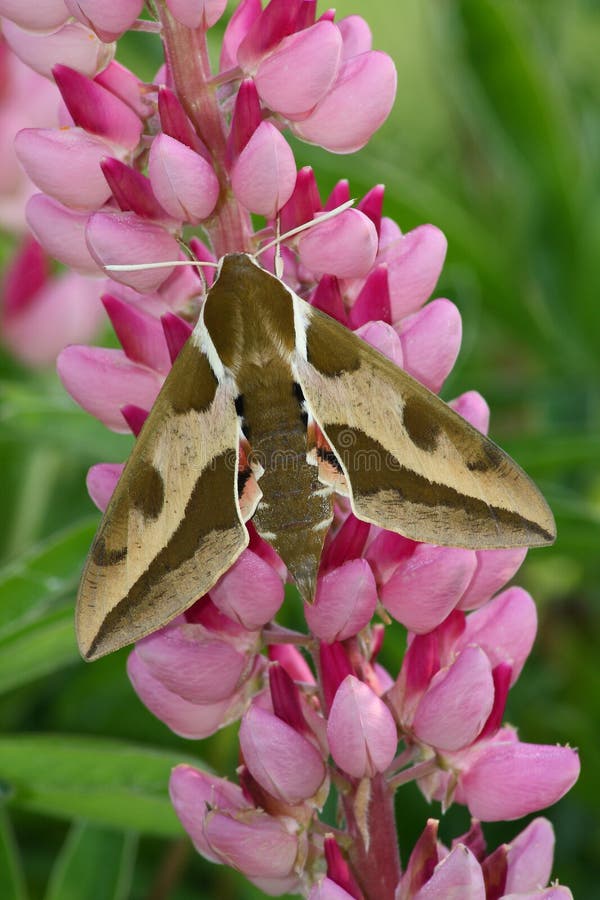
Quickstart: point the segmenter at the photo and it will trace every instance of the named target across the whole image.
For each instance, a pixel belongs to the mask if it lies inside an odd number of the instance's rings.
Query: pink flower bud
[[[197,624],[184,621],[153,633],[136,644],[136,653],[145,665],[152,676],[161,682],[166,688],[189,702],[198,704],[215,703],[231,697],[241,686],[250,673],[254,658],[255,636],[249,633],[240,639],[217,633]]]
[[[85,237],[85,232],[90,214],[72,210],[44,194],[35,194],[29,200],[26,210],[27,221],[32,232],[50,255],[79,272],[86,274],[102,274],[102,270],[90,254]]]
[[[86,75],[93,76],[111,62],[115,46],[102,43],[93,32],[79,23],[65,24],[56,31],[49,33],[37,33],[23,30],[8,20],[2,23],[3,34],[11,48],[22,61],[35,71],[48,78],[52,78],[52,69],[56,64],[61,63]]]
[[[138,437],[148,416],[149,412],[133,404],[128,404],[121,409],[121,413],[132,433],[136,437]]]
[[[412,631],[422,633],[432,630],[454,609],[473,575],[476,563],[475,552],[470,550],[437,547],[427,544],[419,544],[406,562],[400,564],[394,573],[385,581],[380,590],[380,599],[391,615]]]
[[[308,896],[308,900],[354,900],[354,895],[350,894],[329,878],[325,877],[313,886]]]
[[[167,5],[175,19],[187,27],[192,29],[199,28],[206,30],[214,25],[221,17],[227,4],[225,0],[167,0]]]
[[[66,7],[64,0],[41,0],[35,3],[25,3],[21,0],[0,0],[0,14],[24,29],[44,31],[56,28],[64,23],[69,16],[69,11]]]
[[[314,604],[305,604],[304,610],[307,623],[312,633],[320,639],[329,643],[344,640],[355,635],[367,625],[375,612],[377,597],[375,581],[368,563],[360,558],[348,561],[319,579]]]
[[[294,681],[303,682],[307,684],[315,684],[314,677],[308,664],[300,652],[295,646],[287,644],[269,645],[268,652],[269,659],[274,662],[277,662]]]
[[[254,76],[256,87],[263,102],[266,106],[290,119],[306,116],[325,95],[330,88],[337,74],[341,55],[342,41],[338,28],[330,22],[321,21],[308,28],[284,38],[272,54],[262,60]]]
[[[248,77],[241,82],[235,98],[235,102],[231,118],[230,130],[227,138],[226,155],[227,165],[231,168],[248,142],[263,120],[263,115],[257,90],[253,80]]]
[[[15,150],[20,161],[30,178],[40,189],[66,206],[76,209],[92,210],[101,206],[108,200],[111,192],[100,167],[101,160],[115,151],[100,138],[87,134],[82,128],[69,128],[61,130],[47,129],[22,129],[15,138]]]
[[[403,321],[399,330],[406,370],[411,375],[435,393],[439,391],[452,368],[459,353],[462,334],[462,326],[460,314],[455,305],[445,298],[433,301],[409,318]]]
[[[282,234],[313,219],[314,215],[321,210],[321,201],[313,169],[309,166],[305,166],[297,172],[296,180],[293,192],[287,203],[280,212]]]
[[[357,518],[353,514],[349,514],[337,532],[333,536],[329,535],[321,563],[321,573],[338,567],[348,560],[360,557],[365,547],[370,531],[371,525]]]
[[[370,51],[351,58],[341,65],[337,78],[332,87],[308,117],[294,124],[293,129],[299,137],[311,143],[318,144],[333,152],[342,153],[354,152],[362,148],[387,117],[392,106],[396,90],[396,71],[392,60],[387,54],[377,51]]]
[[[445,236],[434,225],[423,225],[385,245],[382,238],[378,262],[387,263],[391,303],[392,322],[395,322],[419,309],[431,294],[439,277],[446,256],[447,242]]]
[[[476,391],[469,391],[464,393],[449,403],[449,406],[476,428],[484,434],[488,434],[490,412],[489,407],[484,398]]]
[[[196,133],[177,95],[167,87],[161,86],[158,93],[158,108],[161,125],[163,132],[208,159],[209,154],[205,146]]]
[[[540,817],[532,821],[510,844],[508,850],[508,865],[504,890],[508,893],[521,893],[538,889],[548,883],[552,870],[555,839],[552,825],[547,819]]]
[[[403,367],[404,359],[401,342],[398,335],[391,326],[385,322],[377,321],[369,322],[357,329],[356,334],[393,362],[399,367]]]
[[[171,367],[171,363],[161,322],[155,317],[114,296],[104,295],[102,299],[104,306],[118,338],[128,358],[133,361],[140,363],[166,375]]]
[[[159,375],[146,367],[132,362],[119,350],[72,345],[63,350],[57,361],[57,369],[64,386],[79,405],[116,432],[125,433],[129,430],[121,414],[121,408],[129,403],[150,409],[159,391],[162,380]]]
[[[115,158],[107,157],[101,161],[102,171],[116,201],[122,211],[134,213],[142,219],[150,219],[167,226],[172,223],[166,211],[157,200],[149,179],[139,171]]]
[[[494,698],[494,685],[490,663],[485,653],[479,647],[467,646],[450,666],[437,672],[418,705],[412,725],[415,736],[422,742],[442,751],[456,751],[472,743],[479,734],[491,711]]]
[[[387,707],[370,688],[352,675],[348,675],[337,690],[328,719],[327,732],[331,753],[337,765],[348,774],[356,778],[373,777],[376,773],[384,771],[391,763],[396,751],[397,739],[396,725]]]
[[[351,307],[349,314],[350,326],[355,329],[370,321],[378,320],[389,323],[391,319],[390,297],[388,284],[387,267],[383,265],[377,265],[369,274],[363,286]]]
[[[108,213],[100,212],[91,216],[86,232],[87,243],[91,253],[100,266],[115,264],[125,265],[173,261],[179,259],[179,247],[173,237],[163,228],[139,218],[134,213]],[[155,269],[144,269],[133,271],[111,272],[110,277],[143,293],[148,293],[156,289],[166,280],[173,270],[168,267]]]
[[[272,796],[286,803],[296,804],[315,795],[325,779],[326,769],[320,753],[313,744],[278,717],[254,704],[250,707],[242,719],[239,735],[240,745],[245,763],[253,777]]]
[[[93,466],[89,469],[86,480],[87,489],[90,497],[99,510],[104,512],[108,504],[124,468],[124,464],[120,464],[100,463]]]
[[[477,551],[477,565],[472,578],[459,604],[459,608],[465,610],[478,608],[492,596],[507,582],[512,578],[521,565],[527,553],[527,548]]]
[[[293,153],[288,143],[274,125],[265,121],[260,124],[234,163],[231,174],[232,187],[238,201],[251,212],[272,218],[291,197],[296,179],[296,168]]]
[[[580,765],[577,752],[567,747],[529,744],[503,739],[503,732],[498,732],[497,739],[489,743],[476,754],[473,762],[459,775],[460,801],[466,803],[472,816],[485,821],[495,821],[516,819],[557,802],[572,786],[578,778]]]
[[[133,150],[139,142],[142,131],[142,121],[129,105],[100,84],[75,70],[63,65],[56,65],[53,70],[53,75],[68,109],[76,125],[91,133],[128,150]]]
[[[435,868],[431,877],[414,895],[414,900],[449,900],[449,898],[460,898],[466,900],[485,900],[486,893],[483,875],[480,865],[471,851],[462,844],[458,844]]]
[[[93,29],[103,42],[109,43],[116,40],[133,25],[135,21],[140,14],[143,6],[143,0],[118,0],[118,2],[106,2],[106,0],[65,0],[66,4],[73,15],[83,23]]]
[[[145,664],[135,649],[130,653],[127,663],[128,676],[137,694],[150,711],[176,734],[189,739],[201,739],[211,735],[239,717],[248,701],[243,692],[213,703],[195,704],[170,691],[159,679],[155,678],[150,669]]]
[[[237,49],[237,62],[243,68],[248,71],[252,70],[263,56],[278,45],[283,38],[297,30],[299,13],[304,4],[303,0],[272,0],[259,15],[249,22],[249,29]]]
[[[477,644],[486,652],[493,667],[508,660],[513,668],[511,684],[515,683],[532,648],[537,628],[537,613],[535,603],[529,594],[520,587],[512,587],[500,594],[484,606],[467,617],[465,630],[457,643],[457,650],[469,644]]]
[[[215,207],[219,193],[219,184],[212,166],[200,155],[182,143],[165,134],[160,134],[153,141],[149,158],[149,175],[155,195],[166,211],[176,219],[196,224],[209,216]]]
[[[179,818],[199,853],[213,862],[219,862],[219,858],[210,850],[204,831],[204,819],[207,811],[207,807],[226,811],[233,815],[248,810],[249,806],[240,787],[226,780],[195,769],[188,765],[181,764],[175,767],[171,774],[169,789],[171,800]]]
[[[279,609],[284,600],[284,587],[281,579],[271,566],[252,551],[247,548],[233,565],[219,580],[209,593],[214,604],[227,616],[249,630],[259,629],[272,619]]]
[[[21,272],[21,286],[27,286],[26,278],[31,276],[31,269],[26,274],[23,270],[23,264],[31,265],[31,257],[26,250],[18,255],[7,275],[3,309],[0,316],[3,341],[17,358],[30,367],[42,367],[54,364],[59,353],[67,345],[75,341],[91,340],[97,333],[103,318],[99,297],[100,287],[97,281],[86,279],[75,273],[65,273],[53,278],[46,278],[29,292],[20,291],[18,300],[11,285]]]
[[[320,279],[314,292],[310,299],[310,304],[335,319],[342,324],[347,325],[347,317],[343,301],[338,279],[333,276],[325,275]]]
[[[364,53],[372,49],[372,35],[369,27],[367,23],[361,16],[355,15],[350,15],[340,20],[336,23],[342,37],[343,43],[343,61]]]
[[[368,217],[356,209],[348,209],[328,221],[315,225],[301,234],[298,240],[298,251],[302,264],[318,275],[326,273],[345,278],[363,277],[373,265],[377,249],[377,235],[374,225]]]

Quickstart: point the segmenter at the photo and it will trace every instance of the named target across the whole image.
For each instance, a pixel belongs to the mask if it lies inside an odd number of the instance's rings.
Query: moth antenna
[[[276,277],[282,280],[284,267],[281,250],[281,222],[279,212],[276,218],[275,257],[274,264]]]
[[[103,268],[108,271],[123,272],[151,269],[186,266],[209,267],[218,268],[219,263],[192,259],[190,260],[182,260],[158,262],[138,264],[106,264]]]
[[[257,250],[254,256],[256,258],[270,248],[279,246],[282,242],[295,235],[337,216],[353,206],[357,200],[351,199],[343,204],[318,216],[313,219],[298,226],[282,235],[277,233],[276,238]],[[277,219],[277,232],[279,232],[279,216]]]

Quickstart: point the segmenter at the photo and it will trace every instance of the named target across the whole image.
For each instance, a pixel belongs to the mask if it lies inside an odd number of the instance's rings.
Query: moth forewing
[[[435,395],[347,329],[296,297],[297,321],[302,321],[307,332],[302,342],[307,350],[296,353],[295,368],[308,408],[335,453],[350,488],[351,504],[357,517],[419,541],[478,549],[544,545],[555,540],[555,527],[552,513],[538,489],[524,472],[504,451],[466,422]]]
[[[85,565],[78,595],[76,618],[77,638],[82,655],[89,661],[130,643],[161,627],[183,611],[212,586],[248,544],[248,534],[241,517],[237,493],[239,427],[235,407],[235,387],[229,379],[218,380],[194,333],[182,349],[143,427],[102,520]],[[201,337],[203,325],[196,326]]]

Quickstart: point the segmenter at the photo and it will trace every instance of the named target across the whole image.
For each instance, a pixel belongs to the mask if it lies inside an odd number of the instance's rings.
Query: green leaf
[[[169,837],[182,835],[182,829],[169,801],[168,782],[171,769],[182,761],[198,766],[198,760],[173,753],[130,743],[76,736],[42,735],[21,735],[0,738],[0,771],[2,779],[12,790],[9,802],[11,806],[62,818],[83,818],[107,827]]]
[[[114,831],[87,823],[77,823],[72,827],[52,872],[45,900],[96,900],[125,900],[129,897],[138,843],[136,835]]]
[[[11,900],[26,900],[27,895],[19,852],[15,840],[9,818],[4,812],[0,812],[0,897],[5,898],[11,898]]]
[[[58,669],[78,659],[73,622],[74,596],[82,564],[91,542],[97,524],[95,519],[84,521],[44,542],[9,565],[0,570],[0,692],[7,690]]]

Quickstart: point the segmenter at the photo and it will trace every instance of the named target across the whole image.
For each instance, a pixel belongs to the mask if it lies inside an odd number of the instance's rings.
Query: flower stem
[[[401,868],[397,840],[397,833],[394,810],[394,794],[382,775],[378,774],[370,782],[370,792],[366,810],[361,809],[361,801],[359,795],[360,785],[350,794],[342,797],[348,829],[353,839],[352,847],[350,851],[350,862],[355,876],[367,900],[394,900],[395,890],[401,875]],[[365,822],[368,832],[368,837],[365,843]]]
[[[212,163],[221,188],[218,202],[214,214],[205,226],[218,256],[235,251],[251,250],[252,225],[249,214],[243,209],[232,194],[229,177],[225,162],[226,154],[226,128],[217,99],[217,91],[212,79],[205,32],[200,29],[190,29],[177,22],[163,2],[158,9],[167,64],[179,99],[198,135],[209,149],[212,156]]]

